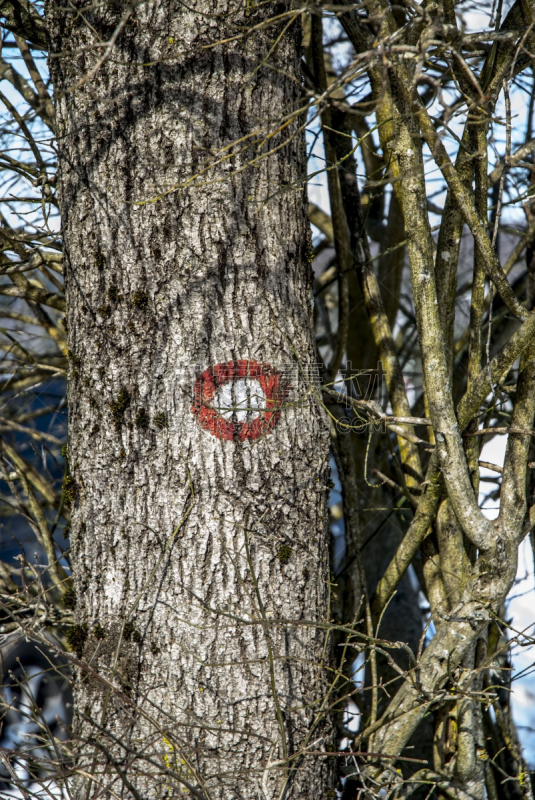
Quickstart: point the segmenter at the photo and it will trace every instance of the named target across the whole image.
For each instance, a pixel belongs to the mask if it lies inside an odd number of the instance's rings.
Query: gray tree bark
[[[46,10],[58,132],[70,356],[68,453],[71,471],[72,538],[77,624],[70,635],[71,644],[93,670],[76,674],[74,732],[80,743],[78,765],[85,773],[75,786],[75,796],[192,796],[229,799],[322,798],[332,787],[332,758],[304,754],[332,749],[334,731],[328,715],[330,647],[326,630],[329,586],[327,522],[328,442],[326,422],[304,378],[316,359],[311,322],[309,247],[304,191],[305,151],[300,119],[281,125],[300,106],[300,21],[287,18],[247,35],[243,30],[289,8],[285,3],[259,11],[225,1],[197,3],[194,10],[176,1],[144,3],[124,12],[118,5],[77,7],[51,0]],[[207,391],[211,366],[249,361],[249,372]],[[273,375],[281,375],[278,396],[270,403]],[[231,405],[247,403],[239,414]]]

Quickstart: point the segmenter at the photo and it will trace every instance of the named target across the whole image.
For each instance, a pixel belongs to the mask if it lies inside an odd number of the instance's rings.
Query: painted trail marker
[[[194,401],[190,409],[203,429],[220,439],[227,440],[254,440],[271,432],[280,418],[282,404],[288,389],[283,383],[281,374],[277,372],[267,363],[261,364],[254,360],[239,360],[215,365],[203,371],[196,381],[194,387]]]

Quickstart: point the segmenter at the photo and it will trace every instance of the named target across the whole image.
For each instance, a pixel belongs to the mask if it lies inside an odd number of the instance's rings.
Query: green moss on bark
[[[77,487],[76,483],[74,479],[71,475],[67,475],[64,480],[62,485],[64,496],[64,500],[66,505],[70,505],[76,500],[77,494]]]
[[[82,658],[84,646],[88,635],[88,626],[85,622],[81,624],[77,624],[71,627],[67,632],[66,637],[69,648],[74,651],[78,658]]]
[[[133,293],[131,299],[132,305],[139,310],[147,310],[149,303],[149,296],[147,292],[142,290],[138,290]]]
[[[112,401],[109,405],[110,410],[112,414],[115,426],[119,431],[124,421],[124,415],[126,410],[130,403],[130,394],[126,388],[122,388],[117,397],[117,399]]]
[[[62,602],[65,607],[69,609],[74,610],[76,606],[77,598],[76,593],[73,587],[69,587],[62,595]]]
[[[293,553],[293,548],[288,545],[282,545],[278,551],[278,558],[281,564],[284,565],[288,563]]]

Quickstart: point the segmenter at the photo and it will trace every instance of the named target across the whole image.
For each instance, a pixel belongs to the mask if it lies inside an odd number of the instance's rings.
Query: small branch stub
[[[271,432],[280,419],[282,404],[289,387],[283,383],[281,374],[276,372],[268,363],[261,364],[256,361],[239,360],[216,365],[205,370],[197,379],[194,386],[194,401],[190,409],[203,429],[222,440],[255,440]]]

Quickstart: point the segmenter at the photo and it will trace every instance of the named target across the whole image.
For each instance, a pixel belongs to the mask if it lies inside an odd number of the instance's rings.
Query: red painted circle
[[[282,403],[287,390],[282,381],[282,376],[267,363],[261,364],[255,361],[239,360],[216,365],[205,370],[197,379],[194,386],[194,402],[191,408],[192,413],[196,416],[201,426],[219,439],[228,440],[239,439],[243,441],[257,439],[271,432],[280,418]],[[211,402],[217,390],[222,386],[235,380],[249,378],[258,381],[266,398],[266,408],[250,422],[234,422],[223,417],[220,412],[212,407]]]

